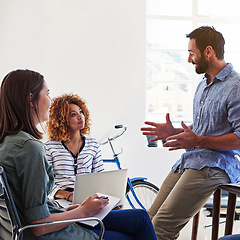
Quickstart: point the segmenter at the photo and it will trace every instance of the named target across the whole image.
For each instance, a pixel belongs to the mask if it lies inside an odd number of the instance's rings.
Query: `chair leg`
[[[200,212],[198,212],[193,218],[192,233],[192,235],[191,240],[197,240],[197,236],[198,230],[199,220]]]
[[[235,214],[236,200],[236,196],[237,198],[236,194],[230,193],[229,191],[228,204],[227,211],[226,222],[225,231],[225,235],[231,235],[232,233],[234,218]]]
[[[212,223],[212,240],[217,240],[218,238],[219,227],[220,213],[221,196],[222,189],[217,189],[214,194],[213,202]]]

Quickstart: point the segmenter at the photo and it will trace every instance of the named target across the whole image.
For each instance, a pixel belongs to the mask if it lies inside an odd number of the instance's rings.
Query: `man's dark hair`
[[[196,45],[202,54],[203,53],[207,46],[211,46],[214,50],[218,59],[221,60],[224,58],[224,47],[225,41],[221,33],[217,31],[216,31],[214,27],[204,26],[203,26],[196,29],[189,34],[186,34],[186,37],[191,39],[195,39]]]

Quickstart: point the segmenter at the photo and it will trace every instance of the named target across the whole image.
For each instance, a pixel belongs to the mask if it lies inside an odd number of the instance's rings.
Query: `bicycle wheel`
[[[147,181],[143,180],[136,180],[132,182],[132,185],[135,193],[137,197],[141,203],[145,208],[147,210],[149,209],[156,197],[159,190],[159,188],[153,184]],[[141,208],[141,206],[139,205],[135,199],[129,186],[127,186],[126,193],[126,197],[127,195],[135,208]],[[126,208],[130,206],[127,200],[127,198],[124,204]]]

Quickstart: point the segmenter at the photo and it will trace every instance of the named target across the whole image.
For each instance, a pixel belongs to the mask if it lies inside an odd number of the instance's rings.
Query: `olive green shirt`
[[[51,191],[54,183],[54,174],[51,167],[46,159],[45,152],[45,146],[43,143],[24,131],[20,131],[19,133],[10,135],[5,137],[4,141],[0,143],[0,164],[4,169],[18,212],[22,224],[25,225],[37,220],[45,218],[49,216],[53,213],[61,212],[66,210],[58,208],[52,203],[48,197],[48,195]],[[91,231],[76,224],[72,224],[66,228],[56,232],[38,237],[34,236],[30,230],[24,232],[24,239],[46,239],[50,240],[52,239],[56,240],[67,239],[85,239],[87,240],[96,239],[96,234]]]

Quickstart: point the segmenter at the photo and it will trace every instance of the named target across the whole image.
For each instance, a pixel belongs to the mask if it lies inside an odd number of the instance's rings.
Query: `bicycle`
[[[148,210],[149,208],[152,204],[155,199],[159,189],[157,186],[147,180],[147,178],[143,177],[136,177],[134,178],[127,178],[126,197],[127,201],[132,208],[139,208],[139,205],[143,210]],[[122,129],[122,131],[116,135],[112,137],[107,139],[107,141],[101,142],[100,145],[102,145],[109,144],[113,153],[113,158],[111,159],[103,159],[103,162],[108,163],[114,163],[116,164],[118,169],[122,169],[118,155],[122,153],[122,149],[120,153],[116,153],[113,146],[112,141],[113,141],[117,138],[123,135],[127,129],[127,127],[123,125],[117,125],[116,124],[115,129]]]

